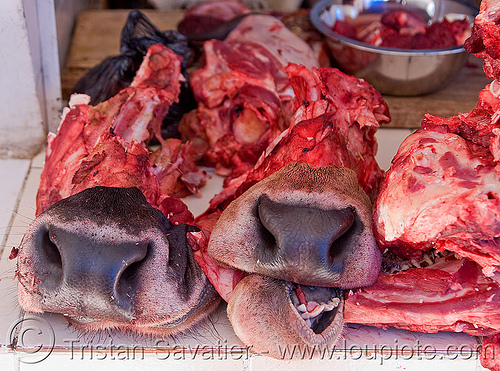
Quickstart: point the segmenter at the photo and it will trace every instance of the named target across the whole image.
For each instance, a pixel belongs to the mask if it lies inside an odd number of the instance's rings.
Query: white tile
[[[5,352],[1,351],[0,352],[0,369],[3,371],[17,371],[18,369],[18,362],[13,352],[9,350],[9,351],[5,350]]]
[[[211,178],[207,180],[207,182],[201,190],[202,196],[192,195],[183,198],[184,203],[186,204],[195,217],[199,215],[205,211],[208,207],[209,202],[214,195],[218,193],[222,190],[224,178],[216,174],[213,169],[209,168],[204,168],[210,176]]]
[[[323,359],[308,359],[289,361],[283,361],[261,356],[252,358],[250,369],[252,371],[278,370],[295,371],[301,371],[305,369],[313,369],[316,371],[352,371],[357,370],[362,371],[366,370],[375,371],[398,371],[402,370],[409,371],[440,371],[444,370],[465,371],[477,371],[478,361],[474,359],[448,359],[439,355],[435,357],[427,356],[418,357],[416,356],[399,356],[387,354],[383,355],[369,354],[365,356],[360,356],[359,353],[347,354],[347,357],[341,352],[334,354],[331,358]]]
[[[30,160],[19,160],[11,159],[9,160],[0,160],[0,179],[3,179],[0,183],[0,240],[2,244],[0,251],[3,246],[8,229],[10,221],[18,201],[18,197],[20,193],[30,165]]]
[[[36,195],[40,180],[41,168],[31,168],[27,176],[24,186],[23,192],[20,196],[20,200],[12,224],[10,232],[5,245],[5,249],[10,251],[11,247],[16,247],[20,244],[22,237],[28,226],[34,219],[36,210],[35,205]]]
[[[45,160],[45,148],[43,148],[32,160],[31,168],[43,168]]]
[[[83,355],[75,353],[75,354],[54,352],[46,359],[41,362],[34,364],[20,364],[20,371],[44,371],[48,370],[55,371],[65,371],[70,370],[74,371],[101,370],[118,370],[122,371],[149,370],[196,371],[194,370],[213,371],[238,370],[244,370],[244,361],[240,360],[225,359],[220,359],[216,356],[212,357],[209,353],[195,355],[182,352],[178,350],[172,352],[166,359],[164,355],[158,355],[154,352],[144,353],[138,350],[123,348],[111,350],[111,348],[101,347]]]
[[[38,186],[41,169],[32,168],[27,172],[28,167],[26,166],[22,180],[16,190],[15,200],[19,192],[19,202],[14,206],[18,209],[12,214],[13,207],[10,213],[13,217],[9,234],[5,241],[5,245],[1,256],[0,265],[0,292],[4,293],[0,304],[0,346],[5,346],[10,345],[11,332],[21,317],[21,310],[17,300],[17,281],[13,278],[15,277],[16,261],[8,259],[12,248],[18,247],[25,231],[30,222],[35,218],[35,197]],[[18,164],[19,169],[24,168]]]

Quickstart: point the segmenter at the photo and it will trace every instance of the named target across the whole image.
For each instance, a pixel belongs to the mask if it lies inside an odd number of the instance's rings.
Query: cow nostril
[[[355,242],[355,240],[362,230],[362,226],[355,213],[352,209],[349,208],[342,210],[342,215],[339,219],[339,224],[338,231],[329,248],[329,256],[333,265],[341,263],[345,257],[345,253],[349,251],[349,247]]]
[[[42,233],[40,248],[41,246],[40,257],[43,260],[42,265],[45,266],[45,271],[48,272],[42,279],[46,287],[50,289],[54,289],[60,285],[63,277],[63,269],[62,258],[54,237],[49,229]]]
[[[268,220],[268,216],[262,212],[261,205],[261,200],[259,200],[256,213],[256,218],[259,222],[258,235],[256,238],[260,246],[257,250],[259,253],[259,260],[263,262],[270,262],[275,260],[277,250],[279,249],[277,240],[275,234],[271,231],[273,223]],[[267,203],[267,199],[264,199]]]
[[[137,291],[139,283],[139,272],[142,266],[147,259],[147,255],[151,250],[150,246],[148,245],[143,254],[139,254],[130,261],[128,262],[123,261],[125,264],[125,268],[119,273],[116,281],[115,292],[117,296],[117,299],[123,302],[131,302],[135,292]]]

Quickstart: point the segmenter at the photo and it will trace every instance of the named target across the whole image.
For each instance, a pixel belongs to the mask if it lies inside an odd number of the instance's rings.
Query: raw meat
[[[293,113],[293,93],[283,67],[290,62],[300,63],[310,68],[318,64],[310,47],[274,17],[262,15],[251,15],[243,19],[224,41],[211,40],[204,43],[205,66],[190,75],[190,80],[198,105],[198,109],[185,116],[179,127],[184,139],[192,141],[195,158],[203,158],[203,164],[215,167],[216,171],[222,175],[230,175],[229,179],[239,176],[252,168],[267,145],[289,125],[290,118]]]
[[[468,52],[473,53],[480,58],[484,59],[484,70],[488,78],[500,80],[500,60],[498,57],[500,54],[500,27],[499,23],[500,13],[500,3],[497,1],[482,1],[480,7],[480,13],[476,16],[471,36],[466,42],[464,46]]]
[[[388,108],[381,95],[370,85],[362,80],[347,75],[334,68],[321,68],[310,71],[302,66],[291,64],[286,68],[296,95],[296,112],[291,121],[291,126],[278,137],[265,151],[253,169],[230,182],[225,189],[211,200],[209,211],[221,209],[251,186],[287,164],[293,162],[305,162],[319,166],[333,165],[349,167],[356,171],[360,185],[372,198],[376,195],[379,183],[384,174],[378,165],[374,157],[377,151],[377,145],[374,135],[379,126],[390,121]]]
[[[481,92],[477,107],[469,113],[446,119],[426,115],[422,123],[422,129],[411,135],[402,143],[383,182],[377,203],[374,220],[380,246],[398,255],[409,258],[420,257],[423,251],[435,248],[439,251],[448,250],[474,261],[483,267],[483,273],[500,281],[500,223],[500,171],[498,145],[499,124],[495,118],[500,105],[498,82],[494,81]]]
[[[471,38],[466,44],[467,49],[485,58],[485,72],[496,79],[480,92],[477,106],[471,111],[447,119],[426,115],[422,122],[422,129],[411,135],[402,143],[381,186],[374,215],[374,227],[380,247],[385,252],[382,272],[376,284],[352,293],[346,302],[346,320],[383,327],[389,326],[424,332],[459,331],[479,336],[487,336],[485,343],[491,349],[488,355],[484,348],[480,358],[483,366],[499,371],[500,365],[493,352],[499,349],[498,338],[500,327],[498,308],[500,253],[499,245],[500,231],[500,159],[499,132],[500,85],[497,79],[498,54],[493,51],[498,47],[497,36],[491,31],[498,27],[495,21],[500,4],[496,1],[483,1]]]
[[[185,78],[181,83],[181,88],[178,101],[171,104],[162,124],[162,134],[163,138],[179,137],[177,126],[183,114],[195,108],[196,104],[187,80],[187,68],[193,59],[193,51],[185,37],[177,31],[160,31],[141,11],[135,10],[130,12],[121,34],[120,41],[120,55],[108,57],[81,77],[72,89],[72,93],[88,94],[91,98],[90,104],[95,105],[114,96],[131,83],[137,72],[149,47],[154,44],[160,43],[168,47],[182,57],[181,72]]]
[[[288,28],[302,39],[306,41],[313,51],[315,55],[320,67],[331,67],[331,58],[329,50],[323,35],[314,27],[310,19],[310,8],[301,8],[291,13],[285,13],[280,19],[286,26]]]
[[[171,104],[176,101],[180,90],[180,57],[164,46],[157,44],[150,47],[147,55],[131,85],[112,98],[94,107],[87,104],[90,97],[83,95],[72,96],[69,109],[64,112],[63,120],[56,135],[49,134],[45,164],[37,197],[37,215],[55,202],[92,186],[139,187],[151,205],[160,205],[167,196],[182,196],[192,193],[196,193],[206,180],[207,175],[198,169],[189,155],[189,147],[183,144],[177,139],[162,140],[160,133],[160,126],[163,118]],[[154,136],[161,144],[159,149],[151,154],[145,145]]]
[[[478,265],[464,258],[455,258],[452,254],[437,259],[435,263],[425,268],[414,268],[395,274],[382,272],[374,285],[356,291],[350,294],[346,303],[344,318],[345,322],[360,323],[384,328],[393,327],[415,331],[434,333],[440,331],[464,332],[477,336],[485,336],[497,334],[500,330],[500,323],[498,319],[498,308],[500,304],[500,288],[497,283],[483,275]]]
[[[281,134],[265,151],[253,169],[229,182],[228,186],[211,200],[209,209],[196,220],[203,231],[195,237],[200,248],[195,256],[216,289],[226,301],[239,280],[245,275],[241,272],[230,268],[217,266],[210,258],[204,254],[210,233],[222,210],[233,200],[253,185],[290,163],[295,162],[307,162],[317,167],[331,165],[350,167],[357,172],[359,185],[372,197],[376,194],[383,172],[375,161],[377,146],[374,135],[379,125],[390,121],[388,109],[380,94],[369,84],[357,78],[348,76],[333,68],[321,68],[310,71],[303,66],[291,64],[286,68],[296,96],[295,101],[296,113],[292,120],[292,126]]]
[[[351,21],[338,20],[333,27],[333,30],[341,35],[376,46],[404,49],[434,49],[447,48],[462,45],[467,37],[470,35],[470,26],[467,19],[449,21],[446,19],[429,25],[417,14],[407,11],[389,11],[382,14],[380,19],[376,21],[372,21],[372,16],[367,14],[366,16],[369,21],[365,22],[362,21],[364,15],[360,15],[356,20],[356,24]]]
[[[191,41],[198,42],[213,39],[223,40],[227,35],[239,22],[245,15],[250,14],[250,10],[245,4],[233,1],[206,1],[198,4],[188,9],[178,27],[179,32],[185,35]]]

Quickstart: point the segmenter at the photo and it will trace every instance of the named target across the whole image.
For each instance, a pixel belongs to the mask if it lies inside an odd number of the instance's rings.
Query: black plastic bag
[[[141,11],[135,10],[130,13],[121,35],[120,55],[107,58],[80,78],[72,89],[72,93],[81,93],[88,94],[91,98],[90,104],[95,105],[115,95],[124,88],[130,85],[149,47],[154,44],[160,43],[168,47],[182,57],[181,72],[187,81],[181,83],[181,90],[178,103],[174,103],[170,108],[168,114],[165,118],[162,125],[162,137],[179,137],[177,126],[184,113],[194,109],[197,105],[188,82],[187,67],[193,59],[193,53],[185,36],[174,30],[160,31]]]

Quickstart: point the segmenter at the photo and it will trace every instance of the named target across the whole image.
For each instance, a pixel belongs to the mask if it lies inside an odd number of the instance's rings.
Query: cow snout
[[[359,186],[356,173],[352,169],[330,166],[315,168],[306,163],[291,163],[253,186],[228,205],[212,231],[207,251],[211,257],[222,264],[234,267],[244,271],[304,285],[328,287],[355,288],[372,284],[377,278],[381,262],[381,254],[372,232],[370,199]]]
[[[193,326],[211,312],[219,302],[219,297],[194,259],[192,250],[188,242],[188,234],[197,228],[183,223],[174,224],[159,210],[149,205],[141,191],[135,188],[93,187],[58,201],[38,216],[29,227],[20,245],[17,260],[18,298],[22,308],[29,312],[50,312],[64,314],[76,326],[99,330],[119,328],[150,334],[159,331],[173,334]]]
[[[119,321],[131,320],[133,315],[133,297],[138,285],[133,281],[134,269],[146,257],[149,241],[132,239],[117,235],[116,230],[92,225],[84,225],[80,228],[68,230],[67,226],[48,216],[48,221],[38,227],[31,242],[34,246],[32,259],[36,260],[34,276],[39,280],[38,289],[42,292],[45,306],[51,308],[59,308],[63,305],[80,311],[88,317],[104,317]]]

